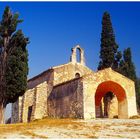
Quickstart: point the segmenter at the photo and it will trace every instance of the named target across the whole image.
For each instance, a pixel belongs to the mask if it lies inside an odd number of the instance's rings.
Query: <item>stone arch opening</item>
[[[81,50],[78,46],[76,49],[76,62],[80,63],[81,61]]]
[[[128,111],[127,113],[128,108],[126,95],[125,91],[122,86],[115,82],[111,81],[105,81],[98,85],[95,95],[95,107],[96,117],[102,118],[103,117],[102,112],[102,103],[101,101],[103,97],[104,97],[106,93],[111,92],[116,96],[118,103],[118,118],[127,118],[128,116]]]

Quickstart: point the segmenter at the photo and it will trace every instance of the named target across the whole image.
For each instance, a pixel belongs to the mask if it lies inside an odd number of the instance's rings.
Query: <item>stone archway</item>
[[[118,102],[118,118],[127,118],[128,116],[128,114],[127,109],[128,111],[127,99],[125,91],[122,86],[115,82],[111,81],[105,81],[98,85],[95,95],[95,102],[96,114],[98,109],[99,111],[99,109],[101,105],[101,100],[107,92],[111,92],[115,95],[116,95]]]

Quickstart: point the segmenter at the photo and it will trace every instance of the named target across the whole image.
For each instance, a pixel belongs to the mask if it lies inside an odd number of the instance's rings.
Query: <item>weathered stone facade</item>
[[[48,98],[48,112],[50,117],[60,117],[67,118],[71,117],[76,118],[83,118],[83,89],[82,80],[81,78],[77,78],[68,82],[66,82],[62,84],[54,86],[54,87],[49,97]]]
[[[72,49],[72,54],[69,63],[62,65],[50,68],[50,69],[36,76],[28,81],[28,89],[26,93],[15,102],[12,106],[12,123],[21,122],[26,122],[37,119],[40,119],[44,117],[67,118],[78,118],[89,119],[98,117],[102,117],[103,111],[102,99],[106,93],[110,91],[114,93],[115,97],[111,102],[110,107],[109,113],[109,117],[112,118],[115,116],[118,116],[118,118],[129,118],[129,117],[137,114],[136,105],[135,86],[133,81],[118,73],[109,68],[99,71],[95,72],[85,66],[84,50],[79,47],[81,46],[76,46],[76,47]],[[78,49],[80,53],[80,62],[77,62],[76,50]]]

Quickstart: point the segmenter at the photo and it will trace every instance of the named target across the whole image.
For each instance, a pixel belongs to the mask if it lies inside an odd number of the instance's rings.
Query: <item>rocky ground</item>
[[[87,120],[83,120],[63,119],[45,119],[41,120],[37,120],[33,122],[29,123],[10,124],[4,125],[0,125],[0,138],[50,138],[140,138],[140,119],[125,119],[127,120],[121,119],[105,119]]]

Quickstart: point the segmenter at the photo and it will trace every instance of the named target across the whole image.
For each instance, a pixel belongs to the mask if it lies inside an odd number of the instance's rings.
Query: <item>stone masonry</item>
[[[77,118],[90,119],[99,117],[103,117],[103,109],[104,105],[102,100],[106,93],[110,91],[115,95],[110,104],[109,111],[109,118],[114,118],[116,115],[119,118],[128,118],[134,115],[137,115],[136,105],[135,86],[133,81],[118,73],[109,68],[95,72],[88,68],[85,63],[84,50],[78,45],[72,49],[72,54],[70,58],[70,62],[66,64],[50,68],[42,73],[28,80],[28,89],[23,96],[19,98],[16,102],[12,104],[12,120],[11,118],[12,123],[23,122],[27,122],[38,119],[41,119],[45,117],[64,118]],[[80,54],[80,62],[77,62],[77,57],[76,50],[79,50]]]

